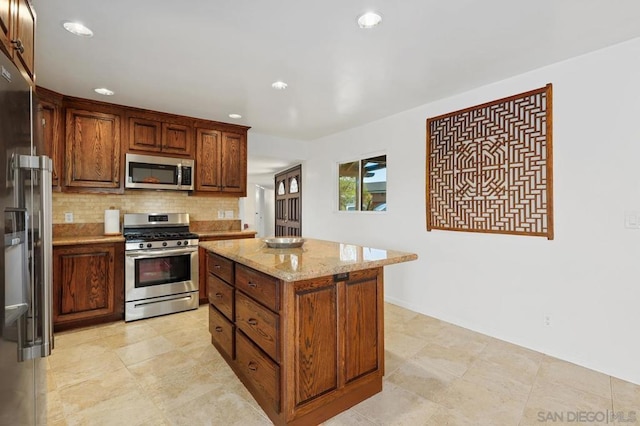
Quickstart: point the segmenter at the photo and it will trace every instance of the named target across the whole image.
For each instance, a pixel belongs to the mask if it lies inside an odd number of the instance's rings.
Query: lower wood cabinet
[[[209,257],[205,249],[199,246],[199,303],[203,304],[208,302],[207,277],[207,265]],[[200,242],[213,241],[232,239],[239,239],[254,238],[254,235],[248,234],[250,235],[219,236],[209,236],[203,237],[202,235],[199,239]],[[221,278],[225,281],[232,284],[231,278],[233,263],[223,258],[220,259],[228,262],[226,265],[222,265],[227,273]]]
[[[381,391],[384,371],[383,308],[383,278],[382,267],[291,282],[286,282],[252,269],[243,264],[233,263],[232,285],[236,295],[210,298],[210,328],[213,344],[220,352],[275,425],[301,424],[318,424]],[[207,262],[212,295],[220,287],[221,269],[214,266],[221,262]],[[215,259],[221,256],[206,252]]]
[[[69,246],[53,246],[53,319],[55,331],[70,328],[123,319],[124,307],[123,297],[124,291],[123,273],[124,269],[124,243],[107,243],[103,244],[88,244]]]

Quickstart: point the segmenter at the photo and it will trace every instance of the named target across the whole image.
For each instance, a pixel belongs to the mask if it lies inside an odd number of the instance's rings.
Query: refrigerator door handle
[[[39,220],[40,238],[39,245],[41,252],[40,270],[35,273],[41,277],[39,288],[33,289],[40,294],[34,299],[40,299],[41,303],[32,302],[34,310],[32,314],[35,329],[31,341],[23,346],[19,355],[19,360],[24,360],[50,356],[53,344],[52,299],[52,196],[51,192],[52,184],[52,160],[46,156],[24,156],[20,157],[20,168],[25,169],[31,169],[38,174],[38,183],[40,187],[40,205]],[[34,278],[34,286],[38,285],[38,280]]]

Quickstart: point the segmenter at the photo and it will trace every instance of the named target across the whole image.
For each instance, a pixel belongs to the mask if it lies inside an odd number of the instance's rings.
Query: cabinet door
[[[196,137],[197,151],[196,168],[197,172],[196,189],[198,191],[220,192],[222,184],[220,172],[221,146],[221,132],[216,130],[204,129],[197,129]]]
[[[11,33],[12,9],[14,6],[14,0],[0,0],[0,45],[7,53],[8,51],[10,57],[12,57],[11,37]]]
[[[382,321],[378,316],[379,300],[383,299],[379,291],[377,276],[370,276],[358,277],[358,273],[352,273],[352,280],[345,283],[345,317],[346,321],[345,338],[345,379],[347,383],[368,373],[376,371],[380,365],[378,341],[381,334],[380,325]]]
[[[221,157],[221,171],[222,191],[228,193],[234,193],[241,197],[246,196],[247,154],[246,141],[244,135],[241,134],[222,132]]]
[[[138,150],[154,152],[160,152],[161,148],[162,135],[161,132],[161,123],[157,121],[135,117],[129,117],[128,121],[129,127],[129,148],[132,150]]]
[[[120,115],[73,109],[68,109],[66,117],[65,175],[65,185],[74,189],[89,188],[103,190],[100,192],[120,192]]]
[[[116,305],[115,272],[114,260],[116,251],[114,245],[82,245],[84,246],[54,247],[53,254],[53,315],[54,325],[66,322],[87,319],[113,314],[117,309]]]
[[[28,0],[16,0],[17,7],[16,12],[15,28],[13,31],[13,36],[16,42],[14,58],[16,63],[19,63],[32,81],[34,78],[34,53],[35,31],[35,16]]]
[[[60,107],[53,103],[45,101],[40,101],[38,107],[38,118],[36,123],[39,127],[35,131],[43,132],[37,137],[43,141],[44,154],[50,157],[53,163],[52,182],[52,186],[59,190],[60,186],[60,175],[62,160],[61,162],[60,136],[61,117],[60,116]]]
[[[181,124],[162,122],[162,152],[181,155],[191,157],[193,157],[193,148],[192,129],[190,126]]]
[[[338,387],[338,337],[337,288],[331,279],[326,280],[320,279],[295,288],[294,297],[294,308],[288,312],[293,314],[293,320],[289,320],[294,326],[295,356],[293,392],[294,392],[294,404],[298,406]],[[322,311],[322,315],[317,314]]]

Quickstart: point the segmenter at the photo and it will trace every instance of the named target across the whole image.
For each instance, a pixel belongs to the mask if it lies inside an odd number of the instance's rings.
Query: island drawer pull
[[[218,298],[222,298],[223,296],[223,294],[219,292],[217,293],[215,293],[215,297]]]
[[[253,288],[257,288],[257,283],[255,283],[251,281],[249,281],[248,284],[249,287]]]
[[[224,329],[220,326],[216,326],[215,329],[216,332],[222,332],[223,330]]]
[[[216,269],[220,269],[221,267],[221,265],[217,264],[215,264],[214,267]]]
[[[249,318],[247,321],[248,324],[254,326],[258,324],[258,321],[257,320],[253,318]]]
[[[257,363],[253,362],[255,361],[250,361],[248,364],[248,369],[255,372],[256,370],[257,372],[258,367]]]

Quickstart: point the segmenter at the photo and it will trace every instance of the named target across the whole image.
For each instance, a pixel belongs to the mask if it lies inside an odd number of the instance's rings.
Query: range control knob
[[[163,242],[162,245],[164,247],[168,246],[167,245],[167,242]]]
[[[152,247],[152,243],[147,243],[146,246],[147,248],[151,248]]]
[[[183,242],[179,241],[177,243],[178,246],[182,245],[182,243]]]
[[[185,245],[185,246],[189,244],[189,242],[188,241],[184,241],[183,245]]]
[[[139,248],[142,248],[140,249],[144,248],[144,244],[142,243],[140,243],[139,246]]]

